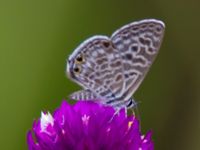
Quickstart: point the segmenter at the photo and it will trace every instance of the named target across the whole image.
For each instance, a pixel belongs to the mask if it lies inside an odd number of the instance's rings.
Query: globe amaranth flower
[[[63,105],[54,112],[53,116],[49,113],[42,113],[41,118],[33,123],[32,131],[31,129],[27,135],[27,141],[29,150],[153,150],[153,143],[151,139],[151,132],[147,132],[146,136],[141,135],[139,128],[139,121],[132,115],[127,117],[125,110],[121,109],[119,113],[115,113],[115,111],[112,107],[106,106],[101,105],[90,101],[79,101],[74,105],[70,105],[65,101],[61,104]]]

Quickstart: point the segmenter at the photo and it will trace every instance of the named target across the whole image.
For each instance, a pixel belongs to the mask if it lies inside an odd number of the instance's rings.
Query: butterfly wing
[[[124,90],[124,87],[123,64],[121,61],[121,57],[119,53],[119,50],[115,48],[109,37],[103,36],[94,36],[85,41],[85,42],[78,47],[70,57],[68,66],[70,67],[66,70],[68,70],[71,78],[72,78],[85,89],[89,89],[93,94],[94,95],[104,103],[119,96],[117,95],[121,95]],[[71,66],[73,67],[77,56],[81,55],[84,56],[84,63],[77,63],[78,67],[82,69],[81,70],[80,73],[75,75],[71,70]],[[76,96],[77,99],[80,96]]]
[[[164,32],[164,27],[165,29],[164,23],[160,21],[152,19],[146,19],[148,20],[143,20],[138,22],[134,22],[123,27],[118,30],[111,36],[111,40],[115,48],[119,50],[120,52],[123,64],[124,72],[123,76],[125,84],[124,92],[123,93],[119,98],[119,100],[123,99],[124,100],[128,100],[133,94],[137,89],[140,84],[144,78],[155,58],[159,50],[162,40]]]
[[[101,102],[104,103],[114,105],[124,105],[129,100],[140,84],[144,78],[155,58],[157,54],[161,44],[164,32],[164,24],[160,21],[152,19],[131,23],[119,29],[109,38],[105,36],[95,36],[90,38],[81,44],[72,54],[69,58],[68,73],[73,80],[83,87],[86,91],[76,92],[72,94],[73,99],[78,99],[81,97],[94,97],[103,101]],[[79,55],[84,56],[84,63],[76,63],[76,59]],[[78,67],[77,73],[75,74],[72,72],[74,66]]]
[[[76,100],[96,100],[97,99],[97,95],[94,94],[91,90],[87,89],[86,90],[82,90],[75,92],[70,95],[70,98]]]

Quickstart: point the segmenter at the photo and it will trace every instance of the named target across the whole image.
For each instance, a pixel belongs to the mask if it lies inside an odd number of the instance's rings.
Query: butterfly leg
[[[141,125],[141,119],[138,107],[138,102],[137,102],[132,98],[130,98],[126,106],[127,108],[131,108],[133,115],[137,117],[136,118],[139,120],[140,123],[140,127]]]
[[[122,108],[122,107],[115,107],[114,110],[115,108],[115,112],[111,118],[110,121],[111,122],[116,115],[119,115],[119,113]],[[127,108],[125,107],[122,109],[125,109],[126,117],[127,115]]]

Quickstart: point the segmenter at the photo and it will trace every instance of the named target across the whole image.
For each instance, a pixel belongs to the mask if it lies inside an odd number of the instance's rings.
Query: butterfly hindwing
[[[79,73],[74,73],[69,71],[72,70],[72,69],[68,68],[70,76],[71,77],[79,84],[85,89],[88,89],[94,93],[98,98],[102,100],[103,103],[106,103],[106,101],[110,101],[110,99],[115,99],[113,98],[120,97],[118,95],[123,93],[124,89],[123,68],[123,64],[121,61],[121,57],[118,50],[114,48],[114,47],[111,41],[108,37],[104,36],[96,36],[92,37],[87,40],[77,48],[71,56],[69,60],[73,69],[73,66],[73,65],[81,70],[80,71]],[[76,60],[77,57],[80,57],[80,54],[83,58],[85,60],[81,63]]]

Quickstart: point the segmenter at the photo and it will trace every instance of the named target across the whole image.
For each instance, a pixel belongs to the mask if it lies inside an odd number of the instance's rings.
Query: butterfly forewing
[[[123,73],[124,77],[125,87],[123,94],[119,99],[128,100],[133,94],[137,89],[140,84],[148,71],[156,56],[160,47],[164,32],[164,24],[160,21],[159,21],[151,19],[132,23],[125,26],[116,31],[111,37],[111,39],[115,47],[120,51],[121,57],[123,63],[124,69]]]

